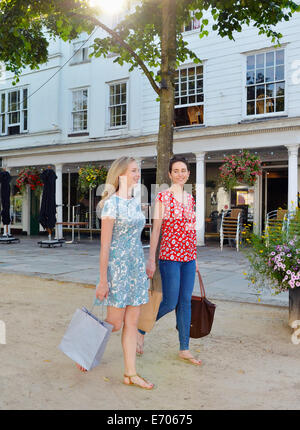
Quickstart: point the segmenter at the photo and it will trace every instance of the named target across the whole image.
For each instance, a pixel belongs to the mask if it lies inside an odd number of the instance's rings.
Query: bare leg
[[[144,335],[142,334],[138,331],[137,336],[137,346],[136,350],[137,354],[138,354],[142,355],[144,352]]]
[[[125,367],[124,378],[124,384],[129,385],[134,385],[138,386],[142,388],[149,389],[153,388],[153,384],[146,381],[141,377],[137,375],[136,370],[136,359],[137,337],[137,327],[140,310],[140,307],[128,306],[127,305],[125,314],[123,330],[122,335],[122,344],[124,356],[124,363]]]

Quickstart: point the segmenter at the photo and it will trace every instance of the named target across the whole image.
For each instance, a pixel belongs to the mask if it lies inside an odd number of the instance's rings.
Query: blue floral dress
[[[137,306],[148,302],[148,281],[145,268],[144,255],[141,240],[141,233],[145,224],[145,218],[141,210],[139,202],[134,198],[128,200],[113,194],[104,204],[101,214],[101,218],[108,216],[115,219],[110,250],[107,276],[109,284],[109,290],[108,297],[102,304],[119,308],[123,308],[128,305]]]

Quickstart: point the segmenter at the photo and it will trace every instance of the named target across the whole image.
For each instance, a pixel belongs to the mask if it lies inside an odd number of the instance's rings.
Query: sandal
[[[185,362],[189,364],[192,364],[198,366],[202,365],[202,361],[201,360],[197,360],[196,358],[192,356],[188,357],[183,357],[179,355],[178,354],[178,359]]]
[[[123,380],[123,385],[134,386],[144,389],[148,390],[152,390],[154,387],[153,383],[151,387],[145,387],[132,381],[133,376],[134,377],[138,377],[143,380],[146,384],[149,384],[149,382],[144,379],[144,378],[137,374],[131,375],[124,374],[124,377],[129,378],[129,383],[125,383]]]

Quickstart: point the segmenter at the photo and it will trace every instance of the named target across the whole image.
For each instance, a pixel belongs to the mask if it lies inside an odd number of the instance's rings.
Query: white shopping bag
[[[77,309],[59,346],[60,349],[71,359],[86,369],[90,370],[99,364],[105,349],[108,340],[112,331],[113,327],[112,325],[99,319],[84,307],[81,309]]]

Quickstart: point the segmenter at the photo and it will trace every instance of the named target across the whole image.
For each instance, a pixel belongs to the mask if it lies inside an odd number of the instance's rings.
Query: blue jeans
[[[193,290],[196,270],[196,261],[194,260],[187,262],[179,262],[167,260],[159,260],[159,266],[162,282],[162,286],[163,298],[158,311],[157,320],[175,309],[176,312],[176,319],[179,336],[180,350],[188,350],[189,348],[191,312],[191,298]],[[139,330],[140,333],[145,334],[142,330]]]

